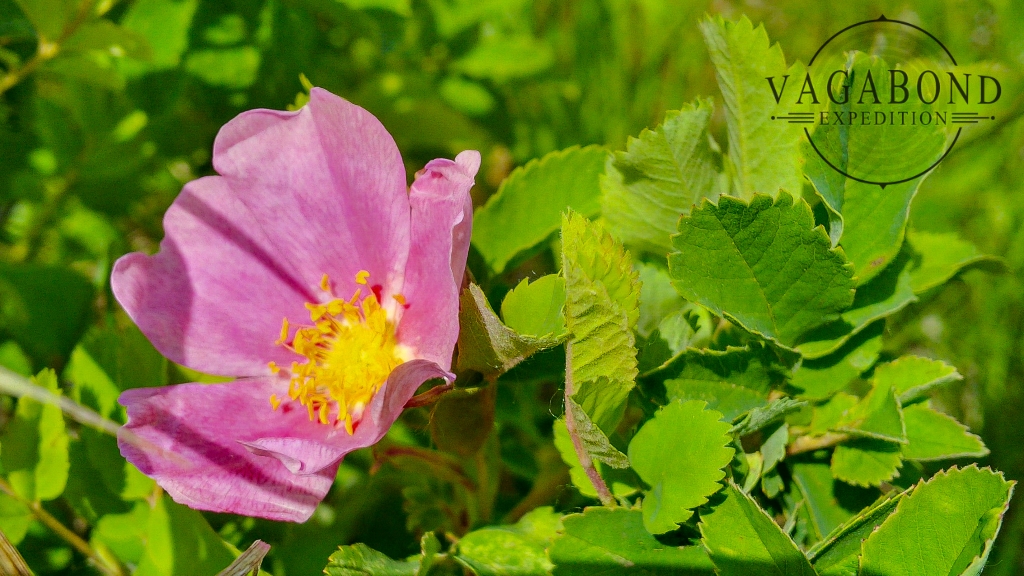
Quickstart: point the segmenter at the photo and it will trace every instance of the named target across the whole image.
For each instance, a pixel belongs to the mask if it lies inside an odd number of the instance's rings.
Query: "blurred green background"
[[[966,379],[942,398],[945,409],[981,433],[992,452],[985,462],[1019,481],[1024,475],[1022,340],[1024,336],[1024,103],[1020,70],[1024,69],[1024,3],[1017,0],[952,0],[825,3],[811,0],[730,2],[486,0],[0,0],[0,364],[27,375],[54,367],[70,393],[114,419],[123,418],[106,398],[84,398],[68,384],[90,381],[86,356],[121,387],[186,381],[196,376],[159,358],[118,309],[107,285],[112,261],[129,250],[153,251],[161,238],[161,216],[186,181],[211,172],[210,150],[218,128],[243,109],[293,107],[304,90],[299,74],[377,114],[399,144],[410,176],[431,158],[478,148],[484,159],[474,198],[479,205],[513,168],[545,153],[578,144],[603,144],[611,150],[697,96],[720,96],[697,22],[705,13],[749,17],[782,46],[788,60],[808,60],[823,40],[847,25],[882,14],[919,24],[942,40],[961,63],[992,62],[1004,87],[996,123],[956,149],[925,182],[911,210],[914,229],[957,233],[1007,262],[1007,273],[969,272],[941,292],[904,310],[886,337],[886,349],[943,358],[957,366]],[[256,536],[275,544],[268,566],[277,574],[317,574],[336,545],[360,540],[396,557],[416,550],[415,534],[442,495],[429,483],[411,487],[395,466],[370,476],[370,454],[349,457],[326,507],[305,527],[206,515],[221,537],[244,548]],[[101,520],[109,514],[131,525],[130,491],[114,492],[112,503],[88,491],[89,475],[102,466],[92,450],[79,465],[72,449],[70,490],[46,509],[86,539],[122,558],[134,554],[128,528]],[[501,457],[524,465],[498,496],[514,503],[527,494],[547,457],[536,438],[550,433],[549,390],[541,384],[517,393],[497,414],[505,436]],[[86,570],[83,558],[37,523],[18,520],[24,511],[0,499],[0,529],[21,526],[21,550],[41,573]],[[1024,513],[1013,503],[987,575],[1024,574]],[[724,142],[723,106],[716,106],[715,137]],[[528,272],[529,262],[509,273],[510,281]],[[10,418],[12,402],[5,397],[0,418]],[[89,431],[72,431],[87,449]]]

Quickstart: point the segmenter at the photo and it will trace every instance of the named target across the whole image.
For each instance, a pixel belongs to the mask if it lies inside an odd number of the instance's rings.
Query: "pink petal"
[[[403,292],[409,305],[400,321],[397,334],[399,341],[415,350],[416,356],[432,361],[446,369],[450,366],[452,353],[458,336],[458,300],[470,241],[472,218],[472,203],[469,193],[480,164],[480,154],[475,151],[466,151],[459,154],[454,161],[443,159],[432,160],[418,175],[410,190],[412,239]]]
[[[169,359],[203,372],[232,375],[257,375],[270,372],[266,365],[271,360],[285,366],[298,357],[275,343],[284,317],[300,321],[309,318],[303,303],[317,299],[317,293],[302,278],[290,261],[276,252],[272,241],[261,232],[261,225],[226,185],[225,178],[207,177],[189,183],[166,213],[164,223],[166,234],[159,251],[154,257],[132,252],[115,262],[111,280],[113,294],[154,346]]]
[[[287,388],[287,381],[271,376],[212,385],[186,384],[157,388],[135,389],[124,392],[118,400],[128,409],[127,429],[155,446],[154,450],[141,449],[119,438],[119,446],[123,455],[145,474],[155,479],[177,502],[199,509],[248,515],[297,522],[306,521],[333,483],[338,460],[312,474],[292,474],[276,456],[254,454],[241,443],[269,436],[302,435],[309,437],[326,434],[328,427],[310,422],[305,409],[272,411],[268,395]],[[175,454],[173,460],[160,451]]]
[[[275,412],[268,401],[271,394],[286,397],[287,379],[276,377],[254,378],[213,385],[189,384],[124,391],[118,401],[127,407],[129,420],[125,427],[152,446],[145,449],[119,438],[121,453],[145,474],[154,478],[176,501],[194,508],[297,522],[306,521],[331,486],[340,461],[347,453],[380,441],[420,385],[433,377],[453,380],[455,376],[426,360],[413,360],[397,367],[367,408],[351,436],[343,429],[310,421],[306,409],[294,402],[283,403]]]
[[[380,123],[365,110],[323,90],[313,88],[309,104],[298,112],[255,110],[241,114],[222,128],[214,145],[213,165],[222,176],[201,179],[187,185],[165,216],[165,239],[157,256],[131,254],[118,261],[111,277],[115,296],[160,351],[173,360],[204,372],[239,375],[266,375],[268,360],[287,364],[295,357],[274,344],[285,316],[294,324],[308,322],[304,302],[330,299],[319,287],[322,274],[329,274],[336,294],[347,299],[357,287],[353,279],[360,270],[370,271],[370,285],[381,284],[386,294],[400,290],[409,246],[409,210],[403,162],[393,140]]]

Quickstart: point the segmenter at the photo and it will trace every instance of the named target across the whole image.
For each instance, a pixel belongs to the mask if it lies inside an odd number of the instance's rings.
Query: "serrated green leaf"
[[[732,384],[727,382],[707,381],[692,379],[673,379],[664,381],[667,399],[671,401],[687,401],[694,400],[707,402],[708,409],[720,412],[724,421],[731,422],[743,414],[755,408],[767,406],[767,397],[745,387]]]
[[[968,428],[952,417],[934,410],[924,403],[907,406],[903,411],[907,429],[908,444],[902,448],[904,458],[913,460],[926,461],[969,457],[978,458],[988,455],[989,451],[980,437],[969,432]]]
[[[700,25],[716,74],[725,105],[729,139],[728,154],[733,170],[732,192],[742,198],[751,198],[756,192],[774,196],[780,189],[796,195],[802,190],[799,144],[802,134],[799,125],[775,122],[770,117],[787,108],[787,104],[777,104],[764,79],[771,77],[780,78],[788,73],[795,78],[803,77],[801,65],[789,71],[782,51],[778,44],[771,45],[763,26],[754,27],[745,16],[736,22],[725,21],[720,17],[707,17]]]
[[[538,351],[556,346],[562,342],[564,335],[549,335],[539,338],[522,336],[503,324],[493,310],[479,286],[471,284],[460,296],[460,324],[458,365],[460,370],[473,369],[492,379],[504,373]]]
[[[794,483],[805,501],[813,529],[818,540],[823,539],[871,503],[878,496],[878,491],[855,487],[834,479],[828,461],[803,460],[795,462],[787,462]]]
[[[621,469],[629,467],[629,462],[626,456],[613,446],[602,430],[591,420],[583,409],[570,398],[566,398],[567,406],[567,418],[571,412],[575,431],[584,447],[591,457],[612,467]],[[597,385],[601,385],[604,381],[598,380]]]
[[[566,282],[565,318],[568,332],[566,385],[570,395],[575,400],[606,435],[613,432],[624,412],[626,399],[635,382],[637,367],[634,331],[639,317],[639,291],[638,274],[632,270],[629,254],[597,224],[589,222],[580,215],[570,213],[562,219],[562,269]]]
[[[324,569],[324,573],[328,576],[416,576],[421,561],[397,561],[361,543],[348,546],[342,546],[330,556],[328,565]]]
[[[592,576],[596,573],[606,576],[710,576],[714,573],[712,564],[703,548],[699,546],[677,547],[661,543],[644,528],[642,513],[638,510],[600,508],[586,508],[582,514],[572,514],[563,518],[564,531],[554,542],[549,551],[550,560],[555,564],[554,576]]]
[[[824,539],[808,550],[807,555],[811,560],[819,576],[856,576],[858,572],[861,543],[893,512],[904,493],[893,491],[882,496],[870,506],[865,508],[831,532]]]
[[[692,516],[692,510],[706,502],[708,497],[722,488],[720,482],[725,476],[724,467],[731,461],[734,451],[730,446],[729,424],[721,421],[721,413],[706,409],[706,403],[699,401],[677,402],[662,407],[633,437],[628,450],[630,465],[651,489],[645,491],[642,508],[645,528],[652,533],[658,534],[673,530]]]
[[[849,309],[843,312],[840,319],[816,329],[804,335],[796,349],[806,358],[819,358],[830,354],[841,348],[845,343],[865,329],[877,320],[893,315],[917,300],[913,291],[909,270],[909,257],[902,257],[894,261],[880,274],[867,283],[858,287],[852,304]]]
[[[531,283],[525,278],[506,295],[501,305],[501,315],[505,325],[521,335],[532,337],[562,336],[565,332],[565,321],[562,311],[565,301],[565,282],[562,277],[553,274],[541,277]]]
[[[62,411],[55,405],[41,403],[29,397],[20,398],[13,417],[0,437],[0,461],[11,485],[20,498],[30,501],[48,501],[59,497],[63,492],[68,480],[69,464],[69,440]],[[61,394],[55,373],[51,370],[45,370],[31,380],[54,394]]]
[[[862,373],[872,367],[878,358],[883,346],[882,337],[884,323],[877,322],[852,337],[836,351],[824,357],[806,360],[794,371],[790,384],[799,391],[796,396],[810,400],[822,400],[843,389]]]
[[[762,407],[757,407],[749,411],[746,416],[732,427],[731,432],[740,436],[747,435],[762,429],[786,416],[803,408],[808,403],[788,397],[781,397]]]
[[[804,201],[783,193],[774,202],[770,196],[758,194],[748,203],[723,195],[717,206],[706,200],[679,223],[679,233],[672,238],[676,251],[669,256],[670,273],[680,294],[754,333],[787,346],[793,346],[801,335],[816,327],[834,320],[853,302],[852,271],[841,251],[833,250],[827,237],[821,229],[815,227],[810,209]]]
[[[954,468],[937,474],[927,482],[918,483],[900,502],[893,513],[863,542],[860,566],[860,574],[883,574],[889,576],[928,576],[936,574],[961,574],[969,570],[976,574],[983,568],[1013,491],[1014,483],[1006,481],[1001,474],[973,466],[962,469]]]
[[[719,576],[748,576],[752,574],[777,574],[781,576],[816,576],[807,559],[797,546],[763,510],[748,496],[730,482],[723,492],[723,496],[711,511],[702,513],[699,527],[704,545],[707,549]]]
[[[831,460],[831,469],[835,478],[854,485],[867,487],[876,486],[897,476],[902,460],[899,444],[868,438],[859,438],[842,444],[836,447]]]
[[[671,249],[670,236],[675,233],[680,214],[685,214],[703,197],[716,196],[720,191],[719,179],[720,154],[712,149],[708,127],[713,110],[712,100],[699,99],[679,110],[668,112],[663,123],[653,130],[645,130],[636,138],[629,138],[625,151],[616,152],[608,158],[605,173],[601,180],[602,196],[602,212],[612,233],[626,244],[656,253],[663,254]]]
[[[846,413],[860,402],[859,397],[843,392],[838,392],[827,401],[814,407],[808,432],[813,435],[822,435],[838,427],[846,415]]]
[[[903,444],[907,443],[906,429],[900,404],[893,388],[888,382],[875,380],[873,387],[863,399],[847,411],[835,430],[848,433],[853,436],[870,438]]]
[[[568,208],[590,218],[600,210],[599,200],[600,190],[598,179],[603,170],[607,152],[595,145],[583,148],[575,147],[549,154],[513,171],[504,181],[499,189],[474,215],[472,242],[495,273],[501,273],[517,255],[543,242],[559,229],[563,212]]]
[[[900,357],[894,361],[877,366],[874,375],[875,381],[891,386],[897,393],[901,403],[909,403],[925,395],[934,388],[959,380],[963,378],[954,367],[941,361],[909,355]]]
[[[553,425],[554,443],[562,459],[570,468],[570,477],[573,484],[582,495],[596,499],[598,495],[586,472],[580,464],[571,439],[566,428],[564,419],[557,419]],[[604,479],[613,495],[618,498],[624,498],[635,494],[640,488],[640,482],[635,473],[629,469],[616,469],[599,461],[593,462],[603,480]]]
[[[777,361],[767,347],[755,343],[744,347],[729,347],[724,350],[698,349],[687,349],[668,362],[660,372],[670,375],[675,375],[675,379],[693,383],[726,383],[744,387],[763,396],[767,394],[775,384],[781,381],[780,370],[776,365]]]
[[[911,283],[915,293],[920,294],[943,284],[964,270],[975,267],[983,267],[994,270],[1002,270],[1005,266],[999,258],[980,253],[974,245],[962,239],[954,233],[934,233],[909,230],[907,234],[907,240],[914,252],[914,265],[911,271]]]

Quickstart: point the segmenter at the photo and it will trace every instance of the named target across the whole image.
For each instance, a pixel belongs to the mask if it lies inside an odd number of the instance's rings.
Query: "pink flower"
[[[116,262],[111,279],[114,296],[157,348],[171,360],[202,372],[236,376],[237,380],[217,385],[190,384],[124,391],[119,400],[128,410],[127,428],[154,446],[149,450],[121,440],[120,452],[179,502],[195,508],[300,522],[308,519],[333,482],[340,461],[348,452],[379,442],[421,384],[433,378],[453,379],[450,363],[458,332],[458,295],[469,246],[472,214],[469,192],[481,158],[476,150],[429,162],[408,191],[403,161],[393,139],[370,113],[322,89],[312,89],[308,105],[296,112],[254,110],[241,114],[222,128],[214,142],[213,164],[219,175],[191,181],[164,215],[165,237],[156,255],[128,254]]]

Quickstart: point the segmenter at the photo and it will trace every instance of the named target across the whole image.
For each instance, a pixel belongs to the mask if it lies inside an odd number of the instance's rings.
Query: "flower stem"
[[[572,356],[572,342],[570,339],[566,344],[566,374],[564,390],[565,396],[565,414],[566,426],[578,459],[592,485],[597,493],[599,499],[604,506],[615,506],[617,503],[597,469],[590,455],[583,444],[575,424],[571,399],[574,392],[571,360]]]

